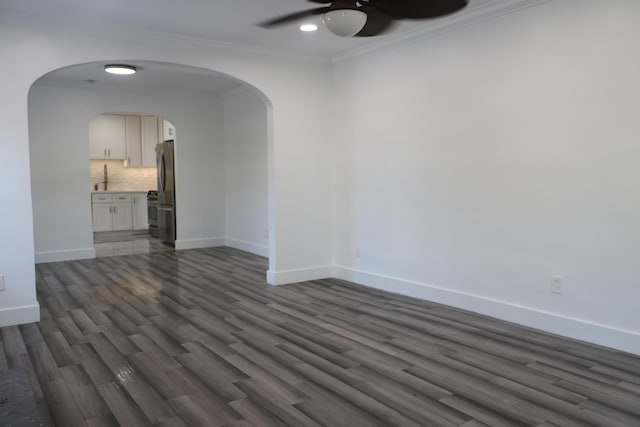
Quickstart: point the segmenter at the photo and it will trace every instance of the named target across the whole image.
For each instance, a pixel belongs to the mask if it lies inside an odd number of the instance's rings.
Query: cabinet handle
[[[108,151],[108,155],[110,158],[110,149],[106,150]]]
[[[107,155],[107,150],[105,147],[104,152],[104,156],[106,159]]]

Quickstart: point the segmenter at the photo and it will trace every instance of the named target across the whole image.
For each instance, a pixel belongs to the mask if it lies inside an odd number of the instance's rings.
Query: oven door
[[[149,232],[152,237],[159,237],[158,230],[158,204],[157,200],[148,200],[148,216]]]

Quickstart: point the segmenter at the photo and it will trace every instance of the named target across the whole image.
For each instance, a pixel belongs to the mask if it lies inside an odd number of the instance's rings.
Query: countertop
[[[92,191],[91,194],[105,194],[124,193],[142,193],[146,194],[149,190],[110,190],[106,191]]]

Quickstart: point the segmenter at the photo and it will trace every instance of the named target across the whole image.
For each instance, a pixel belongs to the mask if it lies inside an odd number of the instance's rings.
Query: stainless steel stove
[[[150,235],[155,238],[159,238],[158,217],[158,191],[148,191],[147,194],[148,216],[149,232]]]

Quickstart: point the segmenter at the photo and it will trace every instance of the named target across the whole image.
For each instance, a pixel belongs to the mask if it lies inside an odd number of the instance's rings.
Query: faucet
[[[104,191],[107,191],[108,185],[108,177],[107,164],[105,164],[104,167],[104,182],[103,180],[104,187]]]

